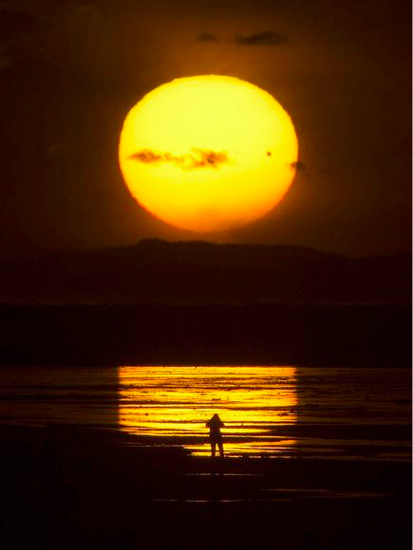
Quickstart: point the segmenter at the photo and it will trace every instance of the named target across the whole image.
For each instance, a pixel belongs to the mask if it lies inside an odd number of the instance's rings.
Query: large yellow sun
[[[180,78],[160,86],[143,97],[130,111],[125,119],[120,138],[119,155],[121,171],[131,194],[141,205],[159,219],[178,228],[199,232],[219,231],[241,226],[260,218],[273,208],[285,195],[295,175],[298,155],[298,143],[293,124],[288,114],[270,94],[250,83],[233,77],[210,75]]]

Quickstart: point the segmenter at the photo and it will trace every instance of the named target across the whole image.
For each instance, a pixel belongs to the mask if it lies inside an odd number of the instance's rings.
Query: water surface
[[[304,368],[289,366],[132,366],[86,368],[76,367],[4,367],[0,369],[0,423],[34,426],[57,426],[65,424],[118,431],[131,434],[127,444],[144,446],[175,445],[184,447],[196,455],[210,454],[205,422],[216,411],[225,423],[225,453],[230,456],[308,457],[397,461],[411,460],[411,373],[408,369]]]

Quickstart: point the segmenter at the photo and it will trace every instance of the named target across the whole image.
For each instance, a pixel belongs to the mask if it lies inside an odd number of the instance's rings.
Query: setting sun
[[[285,195],[295,175],[298,155],[298,144],[294,127],[288,114],[272,96],[251,83],[232,77],[210,75],[176,79],[153,90],[134,106],[126,117],[120,137],[119,158],[122,173],[131,194],[144,208],[163,221],[176,227],[198,232],[221,231],[244,225],[260,218],[272,209]]]

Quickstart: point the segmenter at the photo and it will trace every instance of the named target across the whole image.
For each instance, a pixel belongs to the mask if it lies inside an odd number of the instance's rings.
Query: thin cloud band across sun
[[[226,151],[217,152],[213,151],[206,151],[192,148],[192,153],[177,156],[169,152],[162,153],[157,151],[153,151],[145,149],[137,152],[129,156],[128,159],[135,160],[143,163],[152,164],[171,163],[179,167],[183,170],[192,170],[206,168],[217,168],[219,165],[231,162]]]
[[[122,129],[119,147],[119,160],[122,173],[131,194],[141,205],[159,219],[176,227],[197,232],[220,231],[242,226],[262,217],[278,204],[293,181],[298,165],[298,143],[293,124],[288,114],[271,95],[251,83],[233,77],[208,75],[176,79],[155,89],[142,98],[128,113]]]

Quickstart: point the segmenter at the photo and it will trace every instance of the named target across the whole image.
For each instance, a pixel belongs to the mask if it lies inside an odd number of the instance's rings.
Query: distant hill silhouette
[[[84,252],[66,251],[36,258],[11,260],[0,263],[0,301],[11,303],[73,303],[138,304],[159,303],[182,304],[241,304],[264,303],[301,304],[318,303],[409,303],[411,298],[411,255],[354,259],[340,255],[294,246],[213,244],[205,242],[168,242],[157,240],[144,240],[133,246]]]

